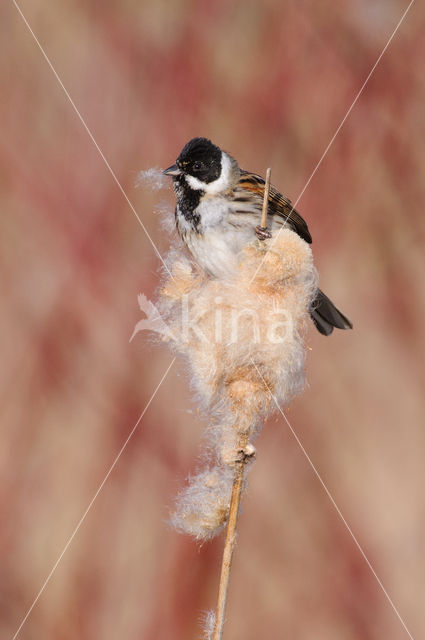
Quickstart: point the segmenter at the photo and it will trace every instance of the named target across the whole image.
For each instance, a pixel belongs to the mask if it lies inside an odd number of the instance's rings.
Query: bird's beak
[[[175,164],[163,171],[163,174],[169,176],[173,177],[177,176],[181,174],[181,171],[176,164]]]

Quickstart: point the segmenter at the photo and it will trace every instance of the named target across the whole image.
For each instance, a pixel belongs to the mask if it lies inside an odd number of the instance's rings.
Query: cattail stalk
[[[216,620],[212,640],[222,640],[225,618],[232,560],[237,536],[237,524],[241,497],[246,463],[249,458],[245,453],[246,447],[249,441],[249,436],[241,433],[238,440],[238,452],[240,452],[240,458],[236,461],[230,506],[222,561],[217,604],[216,611]],[[271,168],[267,168],[260,226],[264,232],[267,228],[268,201],[270,186],[271,172]]]
[[[245,448],[248,443],[248,437],[242,436],[239,440],[240,450],[240,458],[235,464],[235,469],[231,500],[228,518],[223,554],[216,612],[216,621],[212,640],[222,640],[228,592],[232,560],[236,539],[236,533],[238,516],[244,477],[245,466],[249,458],[244,452]]]
[[[271,172],[271,168],[268,168],[266,174],[265,186],[263,202],[261,220],[260,225],[264,232],[267,228],[267,224],[268,202],[270,186]]]

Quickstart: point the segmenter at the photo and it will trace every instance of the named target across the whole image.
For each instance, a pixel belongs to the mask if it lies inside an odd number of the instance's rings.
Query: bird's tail
[[[335,327],[341,329],[352,329],[353,326],[350,320],[339,311],[328,297],[319,289],[318,289],[310,311],[311,318],[319,332],[324,335],[330,335]]]

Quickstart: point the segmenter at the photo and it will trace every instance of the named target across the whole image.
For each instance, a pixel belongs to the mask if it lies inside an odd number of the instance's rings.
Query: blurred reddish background
[[[0,8],[1,139],[1,337],[0,560],[0,637],[11,639],[170,362],[169,350],[151,347],[149,337],[140,333],[130,345],[128,339],[141,315],[136,303],[138,291],[151,296],[158,284],[160,263],[145,235],[11,1]],[[297,207],[308,220],[323,288],[354,322],[355,330],[324,338],[310,329],[307,390],[286,413],[415,639],[425,635],[424,389],[425,303],[424,283],[425,129],[424,111],[425,13],[416,2]],[[157,246],[166,252],[168,242],[153,211],[159,194],[133,187],[138,170],[171,164],[186,140],[203,134],[234,154],[244,168],[263,173],[270,164],[275,184],[295,201],[406,7],[407,0],[215,2],[110,0],[106,2],[22,0],[21,8]],[[175,363],[19,635],[23,639],[169,640],[198,637],[201,611],[215,606],[222,538],[200,547],[165,524],[175,495],[196,463],[203,425],[192,402],[183,366]],[[276,417],[263,430],[243,507],[231,584],[226,638],[369,639],[402,640],[406,633],[283,420]]]

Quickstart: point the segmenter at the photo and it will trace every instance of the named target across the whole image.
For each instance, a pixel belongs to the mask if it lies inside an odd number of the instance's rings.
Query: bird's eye
[[[203,163],[198,161],[193,164],[193,170],[197,172],[201,171],[204,167]]]

